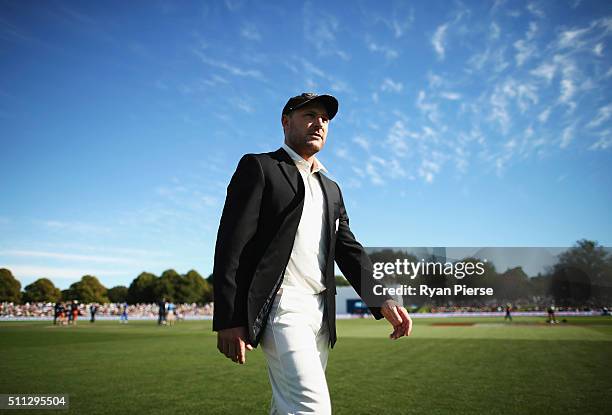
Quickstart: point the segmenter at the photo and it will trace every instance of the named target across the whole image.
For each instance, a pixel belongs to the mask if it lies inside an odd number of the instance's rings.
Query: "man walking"
[[[283,147],[275,152],[243,155],[230,182],[217,236],[213,274],[214,286],[214,313],[213,330],[218,331],[218,350],[240,365],[246,362],[246,352],[260,343],[266,358],[273,395],[271,414],[331,414],[331,405],[325,375],[329,347],[336,343],[334,260],[357,293],[365,299],[376,320],[385,317],[394,327],[390,337],[394,339],[411,334],[412,322],[405,309],[389,298],[379,298],[377,303],[372,302],[372,264],[351,231],[341,192],[337,184],[326,176],[327,171],[315,156],[323,147],[326,141],[329,123],[337,113],[338,101],[333,96],[305,93],[289,99],[283,110],[281,119],[285,137]]]
[[[92,303],[90,306],[90,323],[94,323],[95,321],[95,317],[98,310],[98,304],[96,303]]]
[[[165,325],[166,323],[166,300],[164,296],[158,303],[158,325]]]

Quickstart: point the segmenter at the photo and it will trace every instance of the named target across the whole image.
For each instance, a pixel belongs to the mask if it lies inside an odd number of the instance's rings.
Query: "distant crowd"
[[[0,306],[0,317],[47,317],[69,322],[75,318],[91,320],[100,317],[133,318],[139,319],[144,318],[158,318],[161,306],[157,303],[128,305],[124,303],[110,303],[102,304],[92,303],[86,304],[78,302],[40,303],[27,303],[22,305],[4,302]],[[171,314],[177,319],[182,319],[203,316],[213,316],[213,303],[201,305],[193,304],[175,304],[168,302],[164,308],[163,315]]]
[[[127,303],[107,303],[103,304],[93,303],[84,304],[77,301],[52,303],[27,303],[22,305],[6,302],[0,303],[0,317],[31,318],[51,318],[60,324],[71,324],[79,320],[86,319],[93,322],[97,318],[117,318],[126,323],[130,318],[141,319],[157,319],[159,324],[171,324],[177,320],[196,318],[213,315],[214,303],[199,305],[195,303],[189,304],[176,304],[163,300],[157,303],[128,305]],[[508,316],[512,312],[557,312],[600,312],[604,315],[610,315],[609,307],[568,307],[549,305],[508,304],[499,305],[479,305],[463,306],[457,305],[412,307],[411,313],[476,313],[499,312],[505,311]]]
[[[500,312],[505,311],[508,307],[508,305],[498,305],[490,306],[492,305],[480,306],[475,305],[471,306],[431,306],[427,311],[431,313],[450,313],[473,312]],[[531,305],[510,305],[511,311],[530,312],[546,312],[551,306]],[[600,308],[592,308],[587,306],[581,307],[571,307],[555,306],[556,312],[564,312],[568,311],[572,312],[585,311],[600,311]]]

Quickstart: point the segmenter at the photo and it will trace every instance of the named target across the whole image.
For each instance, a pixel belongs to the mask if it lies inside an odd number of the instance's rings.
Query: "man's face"
[[[329,118],[325,107],[319,103],[313,103],[297,109],[293,111],[288,115],[282,115],[282,123],[285,134],[285,142],[300,155],[306,158],[311,157],[322,149],[325,143],[328,130]]]

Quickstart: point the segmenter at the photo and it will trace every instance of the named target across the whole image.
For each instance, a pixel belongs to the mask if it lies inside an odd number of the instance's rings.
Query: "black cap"
[[[318,95],[314,93],[302,93],[301,95],[295,96],[289,99],[283,109],[282,114],[286,115],[295,110],[309,103],[316,102],[321,102],[325,107],[330,120],[334,118],[338,110],[338,102],[336,98],[330,95]]]

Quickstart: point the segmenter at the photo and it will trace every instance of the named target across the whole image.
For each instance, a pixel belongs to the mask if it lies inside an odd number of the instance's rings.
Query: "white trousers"
[[[331,414],[331,404],[325,374],[329,348],[329,333],[327,324],[323,323],[324,303],[324,295],[305,294],[289,289],[283,289],[275,298],[262,339],[261,345],[267,361],[270,381],[272,389],[271,415],[289,415],[308,414],[327,415]]]

